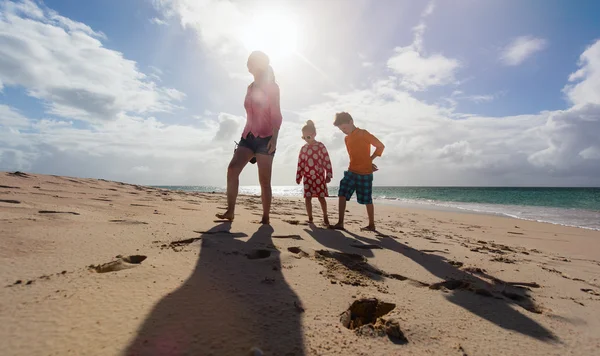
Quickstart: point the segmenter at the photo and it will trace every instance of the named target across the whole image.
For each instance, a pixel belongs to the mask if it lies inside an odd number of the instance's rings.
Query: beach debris
[[[454,267],[458,267],[458,268],[463,266],[464,264],[463,262],[452,260],[448,261],[448,263]]]
[[[300,221],[298,220],[282,220],[285,222],[292,225],[299,225],[300,223]]]
[[[13,204],[20,204],[21,202],[17,200],[7,199],[0,199],[0,202],[8,203]]]
[[[404,343],[408,342],[400,327],[399,323],[395,320],[384,317],[393,310],[397,305],[381,301],[375,298],[362,298],[353,302],[348,309],[340,315],[340,321],[344,327],[354,331],[358,335],[372,337],[383,337],[387,335],[390,338]]]
[[[513,264],[517,262],[516,261],[512,259],[502,256],[499,256],[492,258],[491,261],[505,263],[509,264]]]
[[[299,302],[295,301],[294,302],[294,306],[296,310],[300,313],[304,313],[305,311],[305,309]]]
[[[113,272],[131,268],[135,267],[148,258],[147,256],[141,255],[132,255],[125,257],[119,255],[116,256],[117,260],[106,263],[99,265],[90,265],[89,268],[96,271],[98,273],[102,273]]]
[[[19,171],[15,171],[15,172],[8,173],[7,175],[12,176],[24,178],[30,178],[30,175],[27,174]]]

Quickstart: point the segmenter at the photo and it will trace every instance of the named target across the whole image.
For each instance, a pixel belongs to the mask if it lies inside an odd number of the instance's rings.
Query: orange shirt
[[[347,169],[351,172],[364,175],[373,173],[371,154],[371,146],[376,147],[374,154],[376,156],[381,156],[385,146],[374,136],[366,130],[356,128],[354,131],[345,137],[345,142],[350,159],[349,168]]]

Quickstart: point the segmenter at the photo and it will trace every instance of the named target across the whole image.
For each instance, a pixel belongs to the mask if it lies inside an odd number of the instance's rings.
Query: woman
[[[227,176],[227,209],[225,213],[215,215],[219,218],[232,221],[234,217],[236,201],[239,187],[239,177],[246,164],[255,156],[257,163],[263,210],[261,224],[268,224],[272,197],[271,180],[273,158],[276,150],[278,134],[282,120],[282,116],[280,108],[280,94],[268,56],[264,52],[256,51],[249,56],[247,64],[248,70],[254,77],[254,81],[248,87],[244,105],[247,115],[247,119],[241,140],[228,167]]]

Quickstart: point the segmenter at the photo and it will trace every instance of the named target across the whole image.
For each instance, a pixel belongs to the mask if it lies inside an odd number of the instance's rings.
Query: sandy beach
[[[259,197],[241,196],[234,223],[215,221],[214,215],[226,207],[224,194],[188,193],[101,180],[7,172],[0,172],[0,337],[3,355],[468,355],[597,355],[600,348],[600,232],[494,216],[376,206],[378,233],[364,232],[359,228],[367,223],[363,206],[349,203],[345,232],[336,231],[305,223],[305,209],[300,199],[274,199],[271,225],[260,225],[261,206]],[[328,200],[331,222],[337,221],[336,197]],[[315,202],[315,219],[322,221]]]

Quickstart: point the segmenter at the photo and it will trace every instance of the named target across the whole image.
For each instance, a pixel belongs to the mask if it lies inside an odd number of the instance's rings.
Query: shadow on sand
[[[284,279],[281,270],[280,254],[272,245],[272,227],[263,224],[246,242],[236,239],[246,234],[229,234],[230,224],[226,223],[217,226],[202,235],[202,245],[195,269],[190,277],[178,288],[158,302],[139,329],[136,337],[125,351],[125,355],[247,355],[252,347],[260,348],[266,355],[305,355],[301,322],[301,311],[295,306],[301,304],[297,296]]]
[[[377,239],[368,238],[346,231],[351,236],[365,243],[379,245],[384,248],[398,253],[417,263],[435,276],[446,281],[463,281],[474,287],[470,290],[463,290],[459,288],[447,288],[453,290],[446,296],[447,300],[502,328],[510,330],[547,342],[559,342],[557,336],[547,329],[515,308],[523,308],[529,310],[540,310],[524,289],[511,288],[512,292],[504,291],[509,298],[498,297],[498,293],[486,296],[473,293],[474,290],[497,291],[497,286],[483,279],[459,269],[449,264],[447,259],[441,256],[420,251],[402,243],[390,236],[378,235]]]

